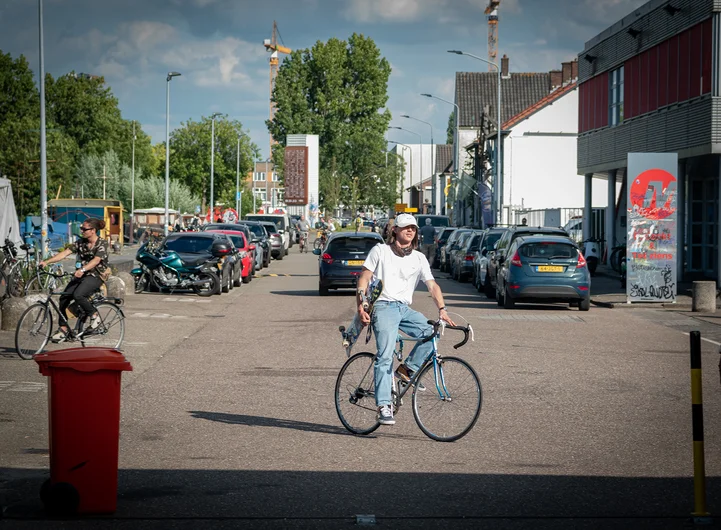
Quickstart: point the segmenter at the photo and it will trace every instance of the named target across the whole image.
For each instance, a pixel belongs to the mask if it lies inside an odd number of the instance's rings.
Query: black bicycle
[[[125,324],[125,317],[120,307],[122,300],[117,298],[106,298],[97,290],[89,299],[100,317],[100,323],[95,329],[88,326],[90,315],[82,315],[78,317],[74,327],[71,327],[66,317],[61,312],[52,296],[61,296],[64,292],[55,293],[51,287],[46,299],[33,304],[26,309],[20,318],[16,327],[15,340],[16,351],[22,359],[30,360],[46,347],[54,330],[53,323],[53,312],[56,316],[58,324],[66,326],[68,330],[65,342],[71,343],[78,342],[84,347],[97,346],[112,348],[120,348],[124,338]],[[59,279],[71,274],[53,274],[42,270],[41,275],[51,275]],[[72,303],[68,311],[81,312],[80,307],[74,308]]]
[[[395,357],[401,362],[404,341],[426,342],[433,341],[433,350],[408,383],[404,383],[393,377],[392,397],[394,410],[398,410],[402,404],[404,395],[412,388],[413,415],[417,424],[424,434],[434,440],[449,442],[457,440],[465,435],[473,428],[480,414],[482,399],[481,383],[474,369],[465,360],[455,357],[445,357],[440,355],[437,348],[437,339],[440,335],[441,321],[427,321],[435,328],[429,337],[417,339],[398,336],[399,347],[395,350]],[[341,423],[352,433],[362,435],[370,434],[379,427],[375,397],[374,363],[377,355],[369,352],[361,352],[350,357],[342,367],[336,381],[335,394],[335,405]],[[472,331],[471,327],[445,325],[445,329],[457,330],[464,332],[464,339],[453,347],[457,349],[466,344]]]

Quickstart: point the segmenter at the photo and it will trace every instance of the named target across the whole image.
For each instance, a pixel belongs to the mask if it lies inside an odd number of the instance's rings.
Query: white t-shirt
[[[419,281],[427,282],[434,279],[427,258],[421,253],[415,250],[408,256],[402,257],[396,255],[388,244],[380,243],[371,249],[364,263],[363,267],[373,272],[374,279],[380,279],[383,283],[383,290],[378,300],[385,301],[396,301],[411,305],[413,294]]]

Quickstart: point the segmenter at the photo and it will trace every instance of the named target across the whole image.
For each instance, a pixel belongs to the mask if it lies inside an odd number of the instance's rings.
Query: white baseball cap
[[[395,226],[402,228],[412,225],[418,227],[418,224],[416,219],[413,215],[405,213],[401,213],[396,217],[395,222]]]

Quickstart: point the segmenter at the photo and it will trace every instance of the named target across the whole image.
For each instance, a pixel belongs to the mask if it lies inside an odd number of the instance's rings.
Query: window
[[[623,122],[624,114],[624,91],[623,87],[624,83],[624,68],[623,66],[611,72],[609,78],[609,126],[615,126],[620,124]]]
[[[254,194],[258,200],[265,201],[267,200],[266,189],[264,188],[258,188],[253,190]]]
[[[277,173],[275,172],[273,172],[272,175],[272,180],[273,182],[277,182],[279,181],[279,177]]]
[[[254,173],[253,174],[253,180],[256,181],[266,181],[266,173],[264,172],[256,172]]]

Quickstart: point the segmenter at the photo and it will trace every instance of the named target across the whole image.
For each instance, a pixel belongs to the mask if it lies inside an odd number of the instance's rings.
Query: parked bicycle
[[[79,342],[83,347],[92,346],[101,346],[111,348],[120,348],[124,339],[125,317],[120,307],[122,300],[115,298],[105,298],[98,290],[93,294],[90,300],[100,318],[100,325],[94,329],[87,326],[90,315],[82,315],[78,317],[74,327],[71,327],[65,315],[63,315],[53,297],[63,295],[63,292],[55,293],[52,287],[45,300],[34,303],[24,311],[17,324],[15,336],[16,351],[21,358],[28,360],[33,358],[36,354],[41,353],[48,343],[54,330],[53,323],[53,312],[59,324],[67,327],[68,331],[66,342]],[[57,278],[62,275],[41,271],[39,275],[52,275]],[[61,277],[68,277],[72,275],[66,273]],[[76,304],[71,304],[71,309]]]
[[[395,355],[400,363],[402,356],[404,341],[433,342],[432,352],[407,384],[393,378],[392,398],[394,410],[398,411],[402,404],[404,395],[412,389],[412,401],[414,418],[421,431],[433,440],[449,442],[457,440],[465,435],[473,428],[480,414],[482,399],[481,383],[474,369],[465,360],[450,356],[441,356],[436,347],[442,328],[464,332],[464,339],[453,347],[457,349],[466,344],[473,332],[471,326],[452,326],[443,324],[439,321],[427,321],[435,328],[430,336],[418,339],[399,336]],[[372,433],[379,427],[375,397],[374,366],[376,355],[369,352],[360,352],[350,357],[340,370],[335,387],[335,405],[340,421],[352,434],[366,435]]]
[[[324,247],[327,241],[328,237],[328,231],[324,229],[317,231],[316,238],[314,242],[314,249],[320,249]]]

